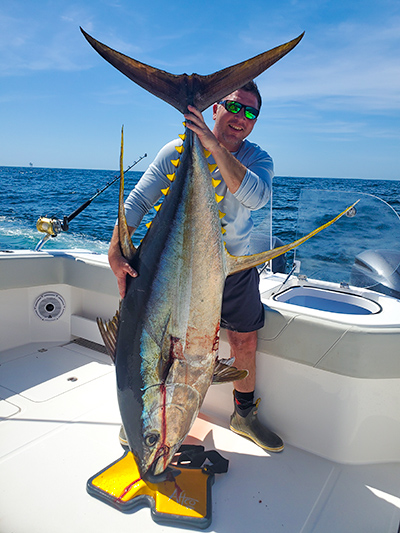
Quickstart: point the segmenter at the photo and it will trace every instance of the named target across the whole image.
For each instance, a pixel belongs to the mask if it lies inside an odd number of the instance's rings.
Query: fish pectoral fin
[[[279,256],[299,246],[314,236],[334,223],[353,208],[359,201],[358,199],[356,202],[347,208],[330,221],[322,225],[303,237],[289,244],[263,252],[247,256],[233,256],[226,250],[227,275],[228,275],[258,266]]]
[[[224,383],[233,381],[237,381],[246,378],[248,374],[248,370],[240,370],[235,367],[225,364],[218,360],[217,359],[214,369],[212,384],[220,383]]]
[[[114,317],[110,320],[105,322],[99,317],[96,319],[99,329],[101,335],[107,351],[113,362],[115,362],[117,337],[119,325],[119,311],[117,311]]]

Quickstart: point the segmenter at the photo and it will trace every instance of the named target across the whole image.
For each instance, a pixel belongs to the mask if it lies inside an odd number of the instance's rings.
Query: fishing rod
[[[35,246],[35,251],[39,251],[50,237],[55,237],[63,231],[68,231],[70,222],[85,209],[101,194],[118,180],[121,178],[121,174],[119,174],[102,188],[95,193],[92,197],[85,202],[68,216],[64,216],[62,222],[60,219],[53,217],[52,218],[46,217],[39,217],[36,226],[38,231],[46,234],[40,242]],[[124,173],[128,172],[132,168],[148,155],[146,153],[129,166],[128,166]]]

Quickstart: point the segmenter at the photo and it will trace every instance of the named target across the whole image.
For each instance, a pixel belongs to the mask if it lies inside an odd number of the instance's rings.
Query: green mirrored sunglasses
[[[235,114],[238,114],[243,107],[245,117],[251,120],[255,120],[259,114],[259,110],[256,109],[250,106],[247,106],[237,101],[227,100],[223,100],[217,103],[223,105],[228,112]]]

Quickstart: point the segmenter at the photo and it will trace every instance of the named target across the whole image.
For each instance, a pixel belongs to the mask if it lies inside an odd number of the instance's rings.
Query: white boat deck
[[[159,525],[152,521],[149,507],[144,507],[130,513],[123,513],[90,496],[85,489],[88,479],[121,456],[123,452],[118,440],[120,418],[116,395],[114,369],[106,355],[75,343],[32,343],[0,353],[0,533],[116,532],[120,533],[172,531],[172,527]],[[291,532],[348,533],[398,533],[400,518],[400,464],[340,465],[288,445],[281,454],[267,454],[252,443],[227,430],[228,420],[223,423],[201,415],[191,430],[188,442],[203,444],[207,450],[216,449],[231,462],[227,474],[217,475],[212,490],[213,521],[207,531],[222,533],[264,532],[269,533]],[[378,440],[383,437],[378,433],[374,436]],[[190,531],[184,527],[178,531]]]

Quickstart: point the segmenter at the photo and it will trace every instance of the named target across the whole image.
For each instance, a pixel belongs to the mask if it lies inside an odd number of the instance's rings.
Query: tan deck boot
[[[255,404],[246,411],[245,412],[246,416],[241,416],[235,404],[235,410],[230,419],[230,429],[234,432],[251,440],[266,451],[273,452],[280,452],[285,448],[282,439],[277,435],[261,424],[257,416],[260,399],[258,399]]]

